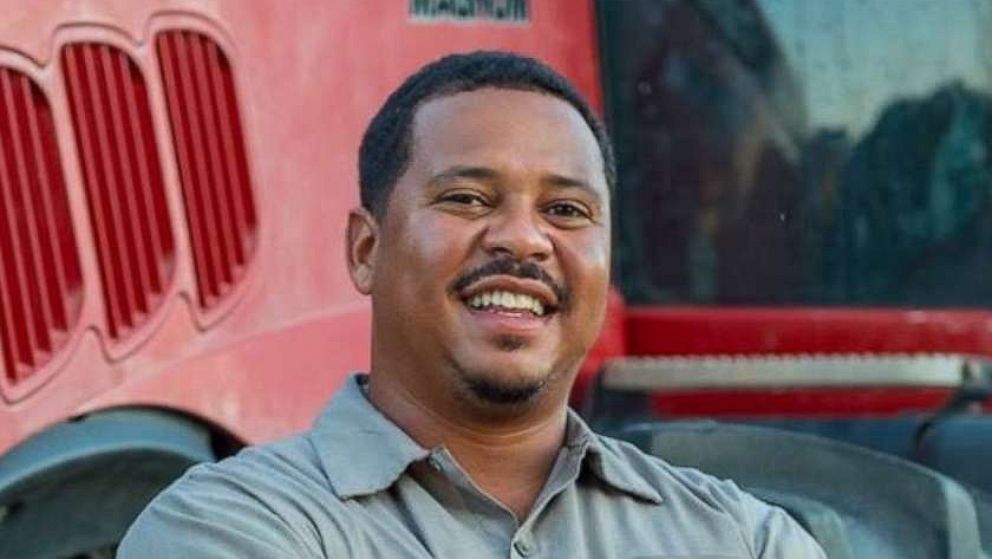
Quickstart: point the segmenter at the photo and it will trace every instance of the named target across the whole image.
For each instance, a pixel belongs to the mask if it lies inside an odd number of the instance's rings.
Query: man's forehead
[[[447,167],[472,165],[479,162],[471,159],[476,156],[483,158],[501,150],[513,150],[557,167],[560,175],[591,183],[600,183],[606,191],[604,163],[596,136],[578,110],[565,100],[542,91],[526,89],[489,87],[452,93],[430,99],[419,106],[413,120],[411,156],[421,164],[427,164],[429,172],[440,173]]]

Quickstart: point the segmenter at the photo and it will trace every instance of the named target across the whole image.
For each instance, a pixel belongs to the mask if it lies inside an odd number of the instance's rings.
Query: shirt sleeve
[[[278,495],[269,496],[264,485],[260,488],[243,475],[234,475],[215,465],[197,466],[152,501],[131,526],[120,545],[117,554],[118,559],[230,559],[252,557],[306,558],[326,556],[315,531],[307,530],[307,518],[293,518],[292,511],[283,510]]]
[[[729,513],[735,518],[754,559],[827,559],[826,553],[817,541],[791,516],[782,508],[770,504],[739,488],[736,483],[730,480],[720,480],[690,469],[680,469],[681,473],[701,486],[708,487],[707,493],[720,504],[721,508]]]
[[[247,492],[237,490],[237,486],[225,486],[206,476],[194,472],[179,481],[154,500],[140,515],[125,535],[116,555],[120,559],[186,559],[203,558],[232,559],[244,557],[307,557],[316,555],[307,553],[284,526],[282,520],[274,516],[270,510],[262,506]]]
[[[753,537],[753,547],[759,559],[826,559],[826,553],[811,535],[781,508],[769,505],[747,495],[748,499],[755,501],[752,516],[756,521],[752,531]]]

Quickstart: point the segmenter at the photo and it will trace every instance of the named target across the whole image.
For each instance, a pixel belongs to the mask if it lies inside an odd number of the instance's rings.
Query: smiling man
[[[350,213],[347,235],[348,265],[355,287],[373,300],[371,372],[351,378],[310,432],[287,441],[248,450],[221,463],[196,467],[152,503],[128,533],[118,556],[138,558],[228,557],[439,558],[537,557],[556,558],[821,558],[822,550],[788,515],[743,493],[732,484],[669,465],[626,444],[594,434],[566,405],[574,377],[602,322],[609,283],[610,255],[610,195],[614,174],[610,145],[601,125],[572,85],[536,60],[505,53],[483,52],[446,57],[420,70],[391,95],[367,129],[360,151],[361,206]]]

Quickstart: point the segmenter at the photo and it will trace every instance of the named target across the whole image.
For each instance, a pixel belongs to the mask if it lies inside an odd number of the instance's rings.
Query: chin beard
[[[478,402],[492,405],[505,406],[521,406],[533,401],[547,384],[547,378],[529,379],[505,379],[496,374],[491,374],[487,371],[474,371],[460,370],[459,375],[467,387],[467,396]],[[502,336],[496,341],[501,350],[509,352],[518,350],[526,346],[526,341],[518,337],[512,336]]]
[[[474,398],[487,404],[508,405],[519,405],[533,401],[546,384],[546,380],[520,381],[513,381],[495,380],[484,374],[479,375],[463,374],[462,376],[470,392]]]

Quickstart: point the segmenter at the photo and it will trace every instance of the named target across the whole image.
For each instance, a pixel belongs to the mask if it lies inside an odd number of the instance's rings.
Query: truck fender
[[[145,409],[115,409],[88,415],[53,426],[16,446],[0,459],[0,557],[56,557],[67,556],[112,557],[114,549],[129,525],[150,499],[195,463],[215,460],[210,429],[189,418],[161,410]]]

